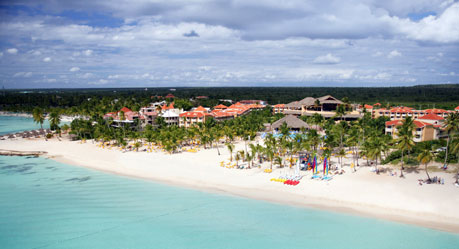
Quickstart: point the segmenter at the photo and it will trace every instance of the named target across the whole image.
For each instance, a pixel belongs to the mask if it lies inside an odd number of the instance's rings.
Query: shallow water
[[[159,184],[152,182],[113,175],[60,163],[45,158],[9,157],[0,157],[0,248],[184,248],[401,248],[459,248],[459,235],[408,225],[317,210],[293,207],[236,197],[208,193]]]
[[[32,118],[28,117],[8,116],[0,116],[0,135],[19,132],[27,130],[40,129],[40,124],[35,123]],[[48,120],[45,120],[43,124],[43,128],[45,129],[49,128],[49,124]]]

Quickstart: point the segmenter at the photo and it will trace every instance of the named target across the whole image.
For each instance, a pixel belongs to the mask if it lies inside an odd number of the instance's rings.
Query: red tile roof
[[[384,124],[387,126],[398,126],[403,124],[401,120],[391,120],[393,121],[388,121]]]
[[[162,111],[163,110],[174,109],[174,104],[172,101],[169,106],[165,105],[161,106]]]
[[[418,119],[431,120],[444,120],[444,118],[437,115],[433,113],[429,113],[429,114],[419,117]]]
[[[411,113],[413,108],[407,107],[396,107],[394,108],[393,108],[389,111],[392,113]]]
[[[131,112],[132,112],[132,110],[126,107],[123,107],[120,111],[120,112],[123,111],[124,113]]]
[[[207,112],[207,109],[203,108],[205,107],[200,106],[198,107],[195,109],[194,108],[194,112]]]
[[[423,111],[426,111],[424,112],[431,113],[447,113],[449,112],[443,109],[427,109]]]
[[[455,110],[459,110],[459,106],[458,105],[455,109]]]
[[[214,109],[224,109],[228,108],[228,107],[222,104],[215,106]]]
[[[281,108],[285,107],[285,104],[277,104],[272,107],[276,108]]]
[[[391,120],[393,121],[388,121],[385,123],[386,127],[389,126],[400,126],[404,123],[403,122],[402,120]],[[421,128],[428,125],[432,125],[429,123],[423,122],[418,120],[414,120],[413,123],[417,128]]]
[[[416,120],[413,121],[414,125],[418,128],[421,128],[427,126],[427,125],[431,125],[431,124],[424,122]]]
[[[366,109],[373,109],[373,107],[374,106],[370,105],[365,104],[364,107]]]

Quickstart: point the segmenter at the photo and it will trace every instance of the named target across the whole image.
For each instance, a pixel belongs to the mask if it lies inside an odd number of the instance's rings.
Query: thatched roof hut
[[[273,130],[277,130],[284,124],[282,123],[286,123],[290,130],[300,130],[301,128],[310,129],[318,129],[318,128],[314,126],[314,127],[299,119],[293,115],[288,115],[278,120],[271,125],[271,129]]]

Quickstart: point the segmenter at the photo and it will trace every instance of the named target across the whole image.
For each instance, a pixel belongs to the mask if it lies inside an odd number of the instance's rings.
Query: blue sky
[[[136,87],[189,86],[405,86],[423,84],[459,83],[459,2],[452,0],[413,0],[397,1],[357,0],[341,1],[267,0],[263,1],[247,0],[171,0],[167,1],[123,0],[103,1],[7,0],[0,3],[0,83],[8,88]]]

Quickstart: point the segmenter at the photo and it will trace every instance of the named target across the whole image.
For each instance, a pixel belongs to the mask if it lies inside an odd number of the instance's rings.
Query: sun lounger
[[[325,176],[320,179],[327,181],[334,179],[330,176]]]

